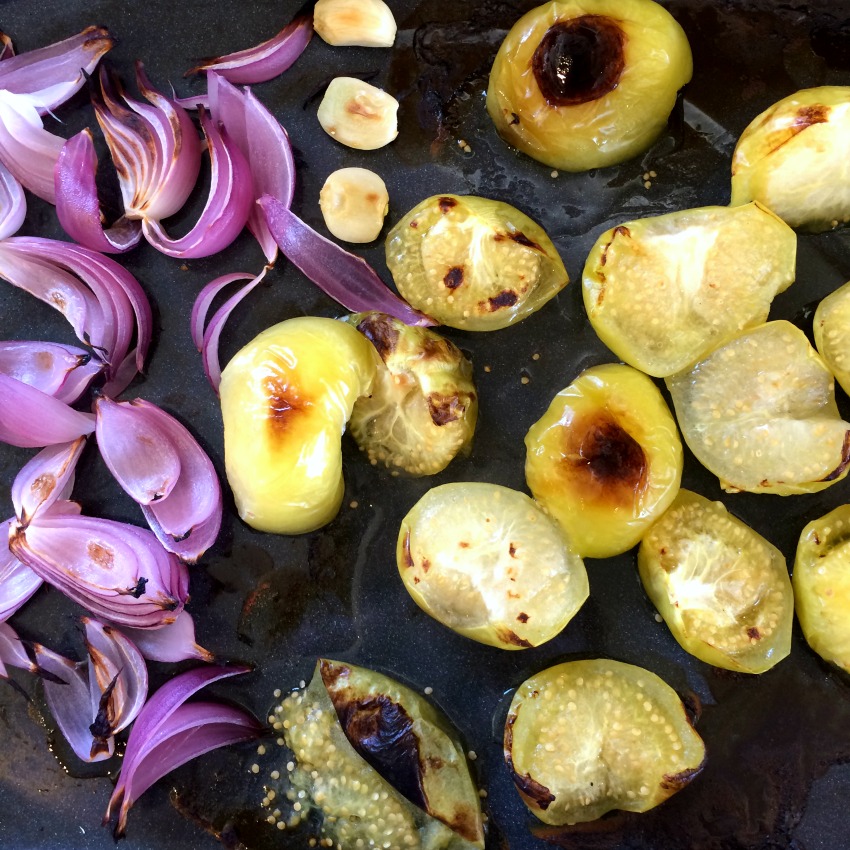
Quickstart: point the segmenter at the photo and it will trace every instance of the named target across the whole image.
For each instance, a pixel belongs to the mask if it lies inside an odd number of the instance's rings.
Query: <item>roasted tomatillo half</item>
[[[797,236],[782,220],[756,203],[740,207],[704,207],[628,222],[602,233],[590,253],[583,272],[583,297],[588,316],[600,339],[623,361],[655,377],[666,377],[685,368],[745,328],[766,321],[773,297],[794,282]]]
[[[295,757],[294,771],[280,770],[292,788],[281,787],[281,809],[286,790],[295,790],[303,818],[313,809],[322,814],[322,836],[345,848],[367,847],[418,848],[422,850],[482,850],[484,839],[479,797],[469,771],[463,749],[450,723],[416,692],[381,674],[345,663],[321,659],[307,689],[289,694],[273,712],[281,721],[286,745]]]
[[[843,505],[809,524],[803,530],[798,545],[793,575],[793,584],[796,612],[806,639],[812,649],[825,660],[850,673],[850,505]]]
[[[484,483],[452,483],[433,488],[425,494],[402,521],[397,547],[397,564],[406,589],[424,611],[459,634],[496,647],[513,650],[537,646],[559,634],[587,598],[590,588],[583,563],[557,524],[525,494],[500,486]]]
[[[771,668],[790,653],[794,601],[785,559],[779,550],[747,525],[728,513],[724,505],[683,489],[667,511],[643,538],[638,555],[638,567],[644,587],[676,639],[685,650],[708,664],[739,672],[760,673]]]
[[[567,171],[581,171],[620,163],[648,148],[665,127],[680,88],[692,78],[692,55],[685,33],[669,12],[651,0],[569,0],[548,3],[528,12],[512,28],[500,48],[491,71],[486,107],[502,139],[542,163]]]
[[[761,202],[794,227],[817,232],[835,227],[850,220],[850,86],[824,86],[799,91],[779,101],[754,119],[740,137],[732,161],[732,205],[754,200]]]
[[[833,376],[801,330],[787,321],[774,321],[744,331],[687,370],[676,374],[667,380],[683,437],[700,462],[720,479],[721,486],[728,491],[770,492],[782,495],[817,492],[846,477],[850,457],[850,424],[842,420],[835,402]]]
[[[478,411],[478,397],[472,378],[472,364],[454,344],[428,328],[407,325],[398,319],[379,312],[354,314],[347,320],[372,342],[384,364],[379,367],[370,395],[362,397],[355,402],[350,421],[350,432],[372,464],[383,464],[395,474],[403,473],[414,476],[432,475],[444,469],[459,453],[467,451],[471,445]]]
[[[814,336],[816,347],[845,393],[850,394],[850,281],[824,298],[817,307],[814,318]]]
[[[507,718],[504,736],[504,756],[520,795],[530,810],[546,824],[563,825],[595,820],[613,809],[642,813],[657,805],[689,783],[702,770],[706,747],[691,725],[679,696],[662,679],[645,669],[610,659],[572,661],[549,668],[525,681],[514,694]]]
[[[568,284],[568,275],[554,245],[542,228],[526,215],[508,204],[475,196],[439,195],[422,201],[397,223],[388,236],[386,246],[387,265],[402,296],[411,304],[447,326],[473,331],[495,330],[511,325],[539,309]]]
[[[371,343],[349,324],[325,318],[306,317],[287,320],[264,331],[234,356],[222,373],[220,391],[224,429],[226,472],[241,518],[257,530],[296,535],[314,530],[329,522],[338,512],[343,494],[341,437],[356,399],[369,392],[380,361]]]
[[[532,426],[525,438],[527,453],[525,470],[527,483],[535,498],[562,527],[581,557],[603,558],[619,554],[637,544],[647,527],[665,510],[678,492],[683,466],[683,452],[676,424],[659,390],[647,376],[622,364],[608,364],[587,369],[571,385],[556,395],[544,416]]]

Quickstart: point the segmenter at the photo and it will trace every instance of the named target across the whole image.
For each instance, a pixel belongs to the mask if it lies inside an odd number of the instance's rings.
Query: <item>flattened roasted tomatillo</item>
[[[600,659],[562,663],[531,677],[517,689],[509,709],[504,736],[504,755],[520,795],[530,810],[546,824],[561,825],[592,821],[615,809],[641,813],[657,805],[692,781],[704,766],[705,748],[700,736],[693,730],[678,695],[659,677],[645,669],[613,660]]]
[[[709,664],[738,672],[761,673],[771,668],[790,653],[794,601],[787,566],[781,552],[747,525],[728,513],[723,504],[682,489],[673,504],[644,537],[638,553],[638,567],[644,587],[676,639],[685,650]]]
[[[526,215],[508,204],[475,196],[440,195],[426,199],[411,210],[389,233],[386,245],[387,264],[399,291],[409,303],[447,326],[474,331],[501,329],[518,321],[539,309],[569,283],[569,278],[555,247],[542,228]]]
[[[590,590],[584,565],[558,526],[527,495],[496,485],[481,483],[453,483],[434,488],[425,494],[402,521],[397,547],[397,564],[406,589],[425,612],[460,634],[486,644],[512,650],[536,646],[554,637],[563,629],[585,601]]]
[[[843,505],[808,524],[803,530],[798,545],[793,574],[793,584],[796,612],[806,639],[812,649],[825,660],[850,673],[850,505]]]
[[[647,527],[665,510],[678,492],[683,466],[683,454],[676,424],[659,390],[648,377],[627,365],[608,364],[586,370],[554,399],[544,416],[532,426],[525,438],[527,453],[525,472],[527,483],[536,500],[558,521],[582,557],[607,557],[622,553],[637,544]]]
[[[565,0],[546,4],[530,11],[515,24],[501,46],[491,71],[487,97],[487,109],[502,139],[540,162],[567,171],[580,171],[619,163],[645,150],[663,130],[675,103],[678,91],[692,76],[692,55],[684,31],[665,9],[651,0]]]
[[[379,367],[370,395],[362,397],[355,403],[350,422],[351,434],[373,464],[382,464],[397,473],[402,472],[413,476],[432,475],[444,469],[458,453],[468,450],[471,444],[478,412],[478,397],[472,378],[472,365],[454,344],[428,328],[408,325],[383,313],[372,312],[353,315],[348,320],[373,343],[386,368]]]
[[[753,120],[740,137],[732,161],[732,205],[754,200],[760,201],[792,226],[816,232],[829,229],[850,220],[850,86],[823,86],[799,91],[777,102]]]
[[[692,367],[667,379],[682,434],[699,461],[719,478],[722,487],[728,491],[770,492],[782,495],[817,492],[846,477],[850,460],[850,424],[841,419],[835,400],[833,376],[801,330],[786,321],[773,321],[742,332]]]
[[[484,839],[479,797],[469,772],[463,749],[448,721],[417,693],[382,674],[349,664],[321,659],[307,691],[291,693],[274,711],[282,723],[284,739],[298,762],[289,768],[288,775],[302,818],[314,807],[323,815],[322,836],[345,848],[380,846],[448,850],[482,850]]]
[[[819,303],[814,316],[814,339],[818,351],[825,361],[845,393],[850,394],[850,281],[827,296]]]
[[[740,207],[704,207],[629,222],[602,233],[587,258],[582,279],[584,301],[588,316],[600,339],[622,360],[653,376],[664,377],[680,371],[725,342],[742,329],[766,321],[772,299],[794,281],[797,236],[782,220],[756,203]]]
[[[370,390],[379,361],[373,346],[351,326],[331,319],[306,317],[287,320],[262,332],[230,361],[222,374],[220,390],[224,428],[226,472],[241,518],[255,529],[285,534],[300,534],[323,526],[337,514],[343,494],[341,438],[355,401]]]

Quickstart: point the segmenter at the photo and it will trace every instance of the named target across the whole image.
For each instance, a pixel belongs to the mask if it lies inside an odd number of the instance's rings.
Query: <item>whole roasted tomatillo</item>
[[[597,659],[563,663],[536,674],[519,686],[511,702],[504,733],[504,756],[520,796],[531,811],[546,824],[563,825],[595,820],[612,809],[641,813],[657,805],[688,784],[703,769],[706,747],[691,725],[679,696],[660,678],[646,669],[611,660]]]
[[[306,533],[327,524],[337,513],[343,496],[341,438],[355,401],[370,390],[379,361],[373,345],[349,324],[325,318],[304,317],[287,320],[264,331],[234,356],[222,373],[220,391],[224,428],[226,472],[241,518],[258,530],[287,534]]]
[[[499,50],[491,72],[487,98],[487,109],[503,140],[543,163],[567,171],[580,171],[619,163],[645,150],[661,132],[674,105],[678,90],[692,78],[692,57],[686,35],[669,13],[651,0],[568,0],[551,2],[530,11],[514,25]]]

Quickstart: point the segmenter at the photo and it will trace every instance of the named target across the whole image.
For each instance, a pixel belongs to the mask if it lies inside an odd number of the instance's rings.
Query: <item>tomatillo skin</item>
[[[683,467],[683,451],[676,424],[658,388],[645,374],[623,364],[606,364],[588,369],[554,398],[547,411],[526,434],[526,481],[537,502],[559,523],[582,557],[604,558],[623,553],[638,543],[648,527],[663,513],[678,493]]]
[[[664,8],[651,0],[569,0],[547,3],[528,12],[513,27],[500,47],[491,72],[486,107],[500,135],[506,142],[544,164],[572,173],[621,163],[647,149],[663,131],[680,89],[691,79],[693,67],[690,45],[682,28]]]
[[[264,331],[231,359],[222,374],[220,390],[224,430],[226,472],[241,519],[258,530],[284,534],[304,534],[328,523],[337,514],[343,495],[341,439],[356,399],[369,392],[380,359],[371,343],[352,326],[332,319],[305,317],[287,320]]]

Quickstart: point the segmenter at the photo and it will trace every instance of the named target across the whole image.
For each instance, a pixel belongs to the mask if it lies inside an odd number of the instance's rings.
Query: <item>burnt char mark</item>
[[[750,639],[757,641],[761,639],[761,635],[759,629],[755,627],[749,627],[747,630],[747,634]]]
[[[520,123],[520,119],[516,112],[511,112],[511,121],[508,123],[511,125],[517,125]]]
[[[778,140],[768,152],[768,156],[774,153],[800,133],[810,127],[822,123],[827,123],[829,119],[830,107],[824,104],[813,104],[800,107],[797,112],[792,123],[777,133]]]
[[[354,748],[379,774],[412,803],[428,811],[427,801],[422,782],[423,776],[420,755],[420,742],[413,730],[413,720],[403,707],[383,694],[355,694],[347,684],[349,668],[323,660],[320,664],[321,675],[335,709],[344,733]]]
[[[443,196],[438,199],[438,203],[440,211],[445,214],[452,210],[456,206],[458,202],[454,198]]]
[[[449,395],[433,392],[428,395],[427,400],[430,417],[436,426],[443,426],[462,418],[468,406],[468,402],[463,399],[460,394]]]
[[[850,464],[850,431],[846,431],[844,437],[841,461],[837,467],[828,475],[821,480],[825,481],[832,481],[842,476]]]
[[[669,775],[665,774],[660,784],[662,789],[668,791],[672,794],[680,790],[690,783],[703,769],[705,765],[705,758],[702,763],[696,768],[686,770],[676,774]]]
[[[384,361],[394,352],[398,344],[399,336],[399,331],[394,325],[391,317],[381,313],[370,313],[357,324],[357,328],[374,346]]]
[[[274,435],[280,437],[286,434],[294,417],[306,406],[305,401],[300,397],[296,388],[292,386],[281,376],[268,376],[263,381],[262,390],[267,400],[267,418],[268,426]]]
[[[526,640],[520,637],[510,629],[506,627],[499,627],[496,631],[498,639],[503,643],[525,648],[532,648],[533,644]]]
[[[426,558],[422,560],[421,568],[423,572],[426,573],[428,572],[431,566],[431,563],[429,559]]]
[[[408,530],[405,535],[402,547],[403,551],[404,563],[408,568],[412,568],[415,564],[411,553],[410,540],[410,531]]]
[[[463,284],[464,280],[464,268],[461,266],[456,266],[449,269],[443,279],[443,283],[448,289],[453,291]]]
[[[614,228],[612,232],[611,239],[603,246],[600,258],[600,266],[604,266],[607,261],[607,255],[609,250],[618,236],[625,238],[627,238],[631,236],[630,230],[625,226],[621,225]]]
[[[514,782],[520,793],[527,797],[540,809],[544,811],[555,801],[555,795],[545,786],[533,779],[528,773],[520,774],[515,770],[512,756],[513,744],[513,727],[518,717],[519,707],[517,713],[508,716],[505,727],[505,731],[503,740],[505,761]]]
[[[504,290],[497,295],[488,299],[489,308],[491,312],[495,312],[500,309],[513,306],[518,302],[519,298],[518,294],[511,290]]]
[[[509,234],[509,238],[516,243],[521,245],[538,251],[542,253],[545,253],[540,245],[532,240],[520,231],[516,231]]]
[[[527,613],[521,612],[516,618],[520,623],[525,624],[529,620],[529,616]]]

